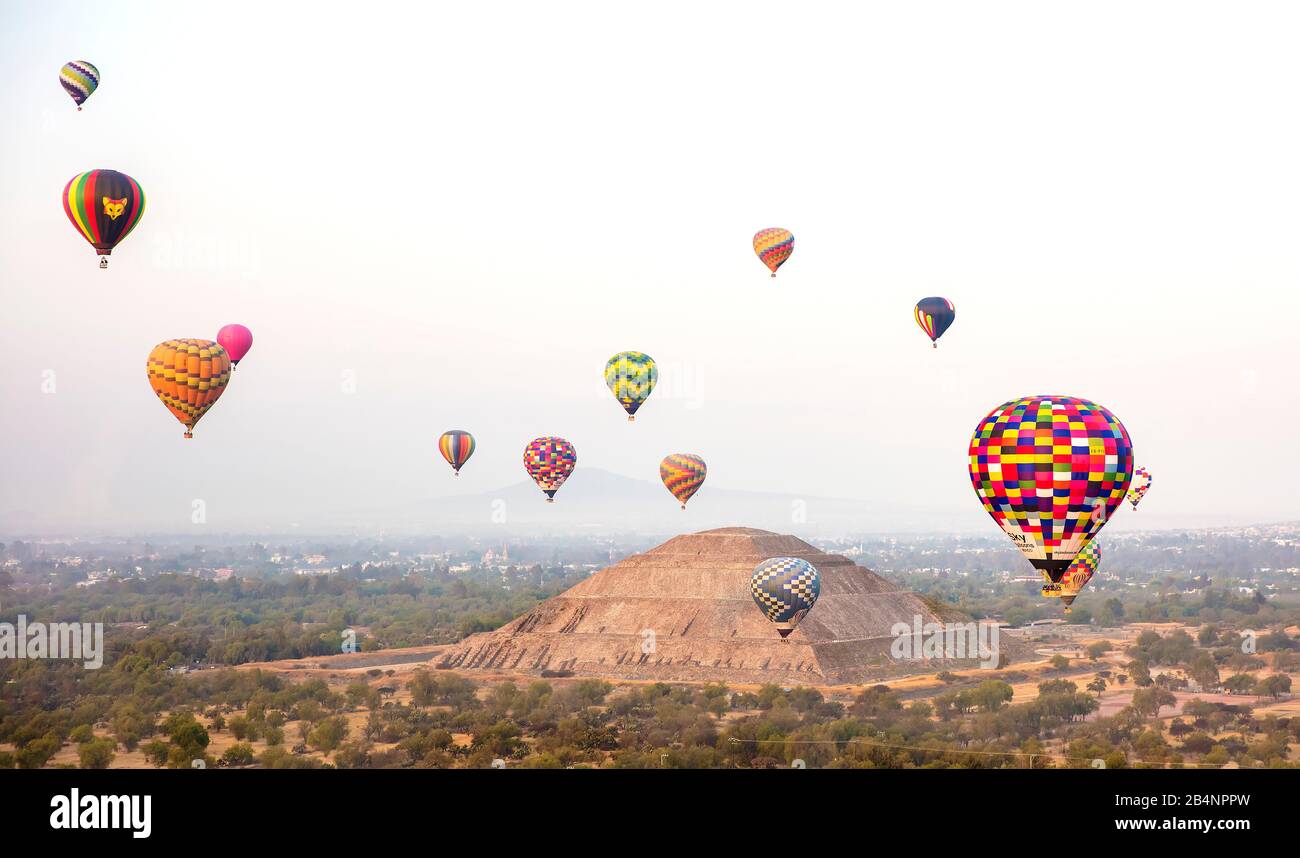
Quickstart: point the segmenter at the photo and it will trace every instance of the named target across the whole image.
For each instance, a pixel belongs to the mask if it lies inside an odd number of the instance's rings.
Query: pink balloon
[[[251,348],[253,341],[252,333],[244,326],[237,324],[228,324],[220,329],[216,337],[217,341],[227,352],[235,366],[244,357]]]

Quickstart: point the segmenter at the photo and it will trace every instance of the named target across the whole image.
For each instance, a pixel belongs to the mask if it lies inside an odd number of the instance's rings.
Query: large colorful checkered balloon
[[[1060,581],[1059,597],[1065,606],[1066,613],[1070,611],[1070,607],[1081,591],[1098,570],[1101,560],[1101,550],[1099,541],[1095,539],[1090,541],[1078,555]]]
[[[707,474],[707,466],[700,456],[692,454],[670,454],[661,461],[660,471],[661,479],[665,486],[681,504],[681,508],[685,511],[687,501],[695,494],[702,485]]]
[[[794,237],[790,231],[780,228],[766,228],[756,233],[753,239],[753,248],[760,259],[772,272],[771,276],[775,278],[777,269],[788,260],[793,251]]]
[[[546,495],[548,502],[553,502],[555,494],[576,467],[576,451],[572,444],[563,438],[546,436],[537,438],[528,444],[524,452],[524,465],[526,470]]]
[[[627,413],[629,421],[633,421],[635,413],[651,394],[657,381],[657,370],[654,360],[649,356],[641,352],[630,351],[617,354],[608,360],[605,370],[605,382]]]
[[[1150,473],[1145,467],[1138,467],[1135,471],[1131,486],[1127,495],[1127,499],[1135,511],[1149,489],[1153,478]]]
[[[785,638],[790,634],[816,602],[820,593],[820,576],[817,570],[804,559],[790,557],[779,557],[762,561],[751,575],[751,594],[756,604],[776,626],[781,637]]]
[[[191,438],[194,427],[224,392],[230,378],[230,360],[224,348],[214,341],[187,338],[164,341],[153,348],[147,360],[147,376],[155,394],[175,417],[185,426],[184,438]]]
[[[985,508],[1032,564],[1054,582],[1058,582],[1077,555],[1104,525],[1126,494],[1133,472],[1132,445],[1125,427],[1106,409],[1086,400],[1065,396],[1031,396],[1007,402],[990,412],[976,427],[969,448],[969,474],[975,490]]]

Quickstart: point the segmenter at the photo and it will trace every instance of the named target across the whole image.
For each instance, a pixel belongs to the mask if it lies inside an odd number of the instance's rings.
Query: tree
[[[1001,680],[985,680],[970,692],[972,702],[984,712],[994,712],[998,710],[1013,697],[1013,689],[1009,684]]]
[[[1144,716],[1151,717],[1158,715],[1160,709],[1165,706],[1172,706],[1177,704],[1177,699],[1169,690],[1157,688],[1144,688],[1135,691],[1130,705],[1134,711]]]
[[[229,766],[242,766],[251,764],[255,761],[255,757],[252,746],[247,743],[235,743],[228,747],[222,755],[221,759]]]
[[[112,738],[100,737],[81,743],[78,748],[78,756],[81,769],[104,769],[108,768],[115,756],[116,743]]]
[[[166,764],[168,758],[169,748],[168,744],[162,741],[154,740],[141,746],[141,750],[148,761],[155,766],[162,766]]]
[[[1190,676],[1205,690],[1210,690],[1219,687],[1220,682],[1219,671],[1213,659],[1207,654],[1201,653],[1195,657],[1189,669]]]
[[[1252,674],[1240,673],[1231,676],[1222,682],[1222,687],[1230,693],[1239,694],[1244,694],[1249,692],[1256,684],[1256,679]]]
[[[1095,661],[1099,659],[1112,649],[1110,642],[1104,640],[1102,641],[1096,641],[1088,645],[1086,652],[1089,659]]]
[[[1291,691],[1291,678],[1284,674],[1274,674],[1257,681],[1255,688],[1255,693],[1261,696],[1268,696],[1276,698]]]
[[[1070,661],[1065,655],[1057,654],[1050,659],[1050,665],[1053,670],[1060,671],[1066,670],[1070,665]]]
[[[307,740],[309,745],[325,753],[329,753],[336,749],[347,736],[349,729],[346,719],[342,716],[335,716],[324,720],[309,733]]]

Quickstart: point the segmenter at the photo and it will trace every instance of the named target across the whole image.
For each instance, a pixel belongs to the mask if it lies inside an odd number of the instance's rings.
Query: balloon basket
[[[554,503],[554,498],[547,497],[546,500],[547,503]]]
[[[682,503],[684,504],[681,504],[681,508],[683,511],[686,510],[686,504]]]
[[[771,277],[772,278],[774,279],[777,275],[776,276],[776,272],[772,272]]]
[[[183,437],[187,439],[192,439],[193,436],[191,431],[186,431]]]
[[[99,269],[106,269],[108,266],[108,261],[107,257],[101,257],[99,261]]]
[[[630,423],[635,421],[635,416],[633,415],[629,415],[628,418],[628,422],[631,422]]]

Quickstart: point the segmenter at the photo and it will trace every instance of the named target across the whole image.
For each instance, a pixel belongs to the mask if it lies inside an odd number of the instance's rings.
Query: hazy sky
[[[666,452],[699,452],[709,463],[709,487],[890,500],[919,511],[962,509],[962,525],[994,533],[966,477],[966,443],[979,418],[1006,399],[1039,392],[1087,396],[1122,419],[1156,481],[1140,513],[1118,515],[1113,528],[1300,518],[1295,318],[1300,270],[1300,59],[1294,3],[1125,2],[1078,3],[350,3],[0,3],[0,326],[0,530],[190,528],[191,499],[205,499],[211,528],[294,520],[315,510],[490,490],[522,478],[521,448],[537,434],[569,437],[583,466],[651,480]],[[251,327],[256,345],[191,442],[150,391],[143,364],[152,345],[168,337],[211,337],[228,321]],[[58,195],[69,178],[92,167],[127,171],[146,189],[148,210],[104,270],[64,216]],[[631,426],[602,383],[604,360],[621,349],[645,350],[661,364],[660,387]],[[914,301],[936,293],[954,301],[958,319],[935,351],[911,319]],[[751,251],[751,234],[770,225],[794,231],[796,252],[773,281]],[[58,68],[70,58],[94,62],[104,80],[80,114],[58,84]],[[436,437],[448,427],[472,430],[480,448],[457,481],[435,451]]]

